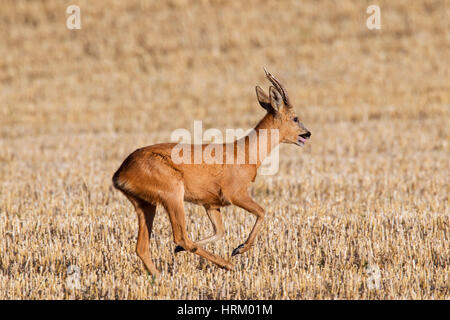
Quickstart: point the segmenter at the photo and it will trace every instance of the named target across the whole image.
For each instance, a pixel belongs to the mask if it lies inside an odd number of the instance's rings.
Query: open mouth
[[[299,146],[304,146],[304,145],[309,138],[310,138],[311,134],[312,133],[308,132],[307,133],[299,135],[297,141],[296,145],[297,144]]]

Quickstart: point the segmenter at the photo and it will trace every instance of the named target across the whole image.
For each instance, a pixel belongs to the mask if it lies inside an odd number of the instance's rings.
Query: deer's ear
[[[256,86],[256,93],[258,101],[263,108],[267,110],[267,112],[274,113],[275,111],[272,107],[271,105],[269,96],[265,93],[263,89],[258,86]]]
[[[271,86],[269,89],[270,103],[273,109],[277,112],[282,108],[283,104],[283,99],[281,95],[277,89],[275,87]]]

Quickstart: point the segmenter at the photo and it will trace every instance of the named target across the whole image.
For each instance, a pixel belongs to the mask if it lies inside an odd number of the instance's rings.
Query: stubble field
[[[67,30],[65,9],[72,1],[1,1],[0,28],[0,299],[449,299],[449,236],[450,18],[450,8],[447,1],[380,1],[382,29],[368,31],[366,7],[373,2],[359,1],[80,1],[82,30]],[[280,170],[276,175],[257,177],[251,195],[266,209],[266,222],[250,252],[231,258],[231,250],[245,240],[256,218],[236,206],[223,209],[226,237],[205,248],[234,262],[234,271],[222,270],[191,253],[175,253],[167,214],[159,207],[151,239],[151,255],[162,276],[152,280],[135,253],[138,219],[129,201],[112,187],[111,176],[129,153],[142,146],[169,140],[171,132],[178,128],[192,129],[193,120],[203,120],[203,128],[252,128],[265,113],[256,102],[254,85],[269,88],[263,72],[264,66],[283,81],[303,123],[312,131],[312,138],[303,149],[285,144],[280,151]],[[213,232],[203,208],[186,204],[189,236],[196,241]],[[80,269],[79,287],[72,289],[66,275],[70,265]]]

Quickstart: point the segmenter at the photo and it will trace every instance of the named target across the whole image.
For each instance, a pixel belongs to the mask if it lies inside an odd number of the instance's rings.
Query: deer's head
[[[272,84],[269,89],[269,96],[258,86],[256,86],[256,92],[259,103],[267,112],[272,118],[274,128],[279,129],[280,143],[290,143],[302,146],[305,144],[306,140],[310,138],[311,133],[303,124],[300,120],[297,114],[296,114],[285,89],[277,79],[266,70],[264,69],[268,79]]]

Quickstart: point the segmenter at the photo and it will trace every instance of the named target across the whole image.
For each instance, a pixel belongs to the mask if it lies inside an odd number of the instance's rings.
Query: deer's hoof
[[[242,244],[240,245],[232,251],[232,256],[234,256],[241,253],[241,249],[244,248],[244,244]]]
[[[174,250],[174,253],[179,253],[177,252],[185,251],[185,249],[181,246],[179,245],[178,244]]]

